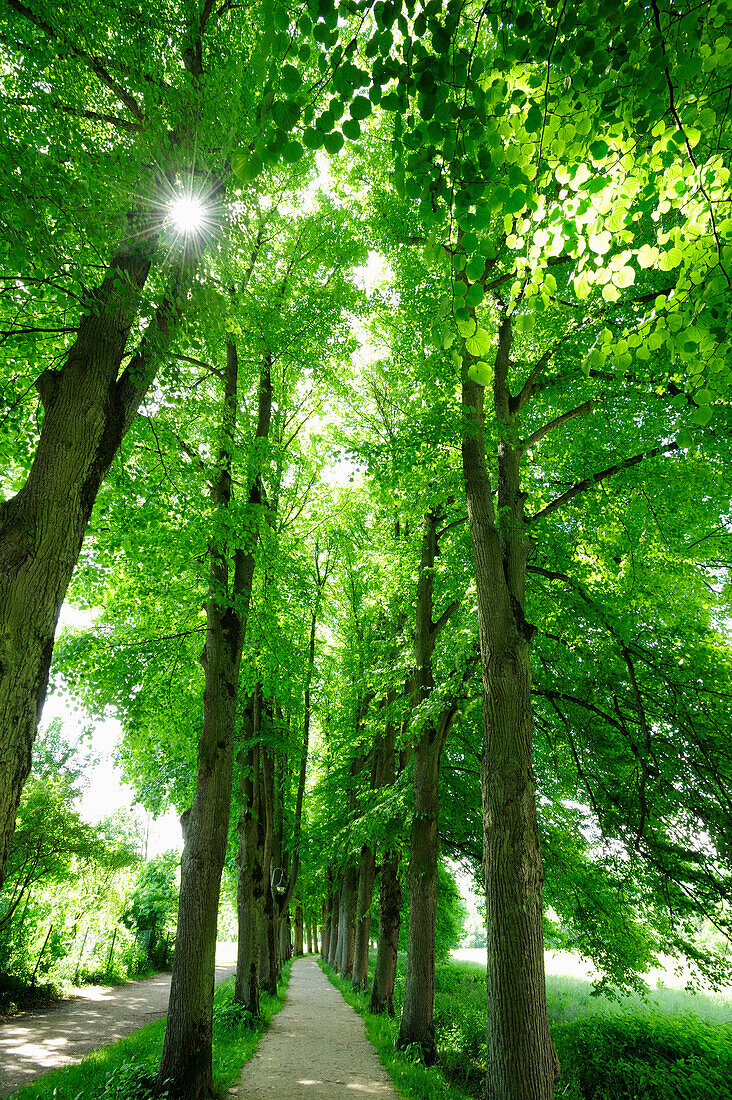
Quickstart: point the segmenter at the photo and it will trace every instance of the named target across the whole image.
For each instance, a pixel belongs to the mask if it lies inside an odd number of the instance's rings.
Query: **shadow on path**
[[[112,1044],[131,1032],[166,1014],[170,987],[170,974],[159,974],[150,978],[115,987],[89,986],[84,988],[78,998],[47,1011],[19,1013],[0,1026],[0,1097],[6,1096],[53,1069],[81,1061],[83,1055],[92,1050]],[[221,981],[235,971],[233,965],[216,965],[216,982]]]
[[[230,1091],[230,1095],[245,1100],[340,1100],[374,1095],[390,1100],[399,1098],[374,1048],[366,1037],[363,1021],[328,981],[312,957],[294,961],[284,1008],[273,1020],[253,1059],[245,1065],[239,1088]]]

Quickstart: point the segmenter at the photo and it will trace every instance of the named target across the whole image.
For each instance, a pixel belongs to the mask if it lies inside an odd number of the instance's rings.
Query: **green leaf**
[[[472,356],[483,356],[489,353],[491,349],[491,339],[489,334],[482,328],[477,328],[474,334],[470,337],[466,338],[466,349]]]
[[[304,150],[298,141],[292,140],[283,145],[282,156],[285,163],[292,164],[299,160],[304,155]]]
[[[466,298],[466,304],[470,307],[475,308],[483,301],[485,294],[482,286],[478,283],[473,283],[468,290]]]
[[[299,90],[303,82],[301,74],[298,69],[291,65],[287,64],[283,66],[281,73],[281,84],[284,91],[288,96]]]
[[[334,155],[338,153],[343,147],[345,143],[343,134],[339,131],[334,131],[324,135],[323,145],[325,149],[329,154]]]
[[[609,147],[604,140],[598,140],[591,145],[589,151],[593,159],[597,161],[605,159],[609,153]]]
[[[370,99],[365,96],[356,96],[350,104],[350,113],[353,119],[358,120],[364,120],[371,114],[372,108],[372,103]]]
[[[711,405],[703,405],[691,411],[689,418],[690,422],[701,427],[706,427],[712,419],[715,411]]]
[[[482,360],[471,363],[468,369],[468,377],[482,386],[486,386],[491,385],[493,374],[492,369],[489,364]]]
[[[342,130],[344,135],[350,140],[357,140],[361,135],[361,127],[359,122],[355,118],[345,120],[342,124]]]
[[[467,320],[457,319],[456,323],[459,334],[463,339],[467,339],[473,336],[476,331],[477,327],[475,320],[471,317],[468,317]]]

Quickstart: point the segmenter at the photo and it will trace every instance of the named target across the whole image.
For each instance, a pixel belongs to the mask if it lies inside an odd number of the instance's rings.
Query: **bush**
[[[714,1100],[732,1094],[732,1028],[703,1020],[691,1014],[675,1017],[653,1014],[595,1015],[578,1019],[553,1027],[553,1036],[564,1074],[582,1100],[637,1100]]]

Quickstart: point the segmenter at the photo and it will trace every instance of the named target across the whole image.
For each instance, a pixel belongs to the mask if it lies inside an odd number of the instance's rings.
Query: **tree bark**
[[[259,976],[262,928],[264,912],[264,896],[266,881],[264,873],[264,832],[262,825],[260,807],[260,746],[256,744],[242,753],[241,768],[241,806],[238,825],[239,836],[237,894],[238,924],[238,944],[237,967],[234,991],[234,1001],[242,1005],[254,1016],[259,1016]],[[251,721],[245,725],[245,736],[256,739],[261,734],[261,687],[257,685],[250,701]]]
[[[313,954],[314,929],[312,924],[308,921],[306,928],[306,936],[307,954],[309,955]],[[315,940],[315,947],[317,952],[317,940]]]
[[[354,955],[352,984],[355,992],[368,991],[368,971],[370,932],[370,911],[375,877],[376,855],[374,847],[365,844],[361,851],[356,916]]]
[[[322,958],[327,961],[329,952],[330,932],[331,917],[333,904],[332,873],[329,866],[326,871],[326,897],[322,906],[322,921],[320,939],[320,953]]]
[[[437,719],[429,718],[425,721],[414,748],[414,766],[413,785],[415,802],[411,830],[409,877],[410,914],[404,1001],[398,1041],[399,1048],[418,1047],[426,1064],[433,1064],[437,1058],[434,1024],[435,943],[439,846],[439,770],[441,754],[454,712],[454,703],[450,702]],[[438,634],[456,608],[452,604],[437,622],[433,622],[433,584],[435,557],[437,552],[437,529],[442,518],[434,510],[425,514],[418,580],[414,645],[413,699],[415,707],[427,700],[434,690],[432,658]]]
[[[485,882],[488,948],[487,987],[487,1069],[486,1094],[489,1100],[551,1100],[558,1077],[558,1064],[548,1028],[544,974],[542,899],[542,869],[532,758],[533,719],[530,702],[531,673],[529,651],[532,630],[524,617],[525,574],[528,546],[524,531],[524,494],[520,491],[519,454],[512,443],[512,406],[507,384],[511,339],[510,319],[500,325],[493,391],[496,418],[500,439],[498,458],[498,524],[494,510],[492,488],[485,459],[483,388],[465,376],[463,382],[463,471],[475,567],[483,689],[484,748],[481,780],[483,797]]]
[[[151,382],[168,338],[179,304],[179,273],[174,274],[172,289],[161,304],[129,365],[119,373],[152,261],[155,242],[151,238],[138,247],[127,247],[115,255],[100,286],[91,294],[62,369],[45,371],[36,382],[44,412],[41,434],[27,480],[16,496],[0,504],[0,887],[2,883],[21,792],[31,766],[32,745],[46,694],[58,615],[81,550],[82,543],[99,488]],[[133,219],[129,228],[136,235]]]
[[[166,1030],[158,1081],[160,1089],[168,1085],[180,1100],[200,1100],[213,1096],[212,1061],[212,1020],[216,934],[221,875],[227,844],[233,765],[233,750],[240,664],[255,564],[255,542],[250,534],[248,548],[235,550],[233,576],[229,576],[229,548],[224,539],[211,540],[206,640],[201,660],[205,675],[203,728],[198,749],[196,792],[192,807],[181,816],[184,834],[177,932]],[[219,471],[211,490],[215,516],[222,521],[232,499],[230,466],[236,426],[238,375],[238,359],[235,344],[229,339],[225,374],[222,437],[219,455]],[[272,401],[271,360],[268,355],[263,362],[259,384],[259,415],[254,447],[269,434]],[[249,493],[250,504],[262,503],[259,479],[255,477]]]
[[[387,1012],[391,1017],[395,1015],[393,1000],[396,974],[402,891],[398,876],[399,858],[399,850],[394,848],[385,853],[380,870],[380,917],[377,956],[369,1009],[373,1014]]]
[[[332,904],[329,938],[329,947],[328,962],[330,966],[335,968],[338,955],[338,949],[340,929],[340,905],[341,891],[339,888],[334,890]]]
[[[346,868],[342,893],[340,911],[342,919],[343,934],[341,941],[341,951],[339,961],[339,972],[342,979],[352,978],[355,942],[355,925],[358,884],[358,869],[354,863]]]

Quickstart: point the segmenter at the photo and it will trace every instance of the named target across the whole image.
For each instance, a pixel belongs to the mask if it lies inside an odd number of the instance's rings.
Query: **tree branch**
[[[31,22],[53,40],[63,44],[68,51],[70,56],[83,60],[100,80],[104,84],[110,89],[140,123],[145,121],[146,117],[136,100],[104,67],[99,59],[63,39],[52,26],[39,17],[26,5],[19,0],[6,0],[10,7],[19,14]]]
[[[526,518],[526,523],[530,524],[550,514],[580,494],[594,488],[601,482],[611,476],[636,465],[645,459],[651,458],[679,450],[678,444],[674,442],[669,444],[660,446],[632,457],[596,473],[579,482],[531,516]]]
[[[519,445],[518,450],[521,455],[553,431],[557,430],[565,424],[576,418],[588,414],[597,404],[596,399],[590,399],[581,405],[557,417],[540,428]]]

